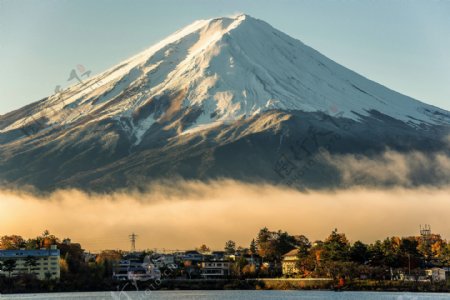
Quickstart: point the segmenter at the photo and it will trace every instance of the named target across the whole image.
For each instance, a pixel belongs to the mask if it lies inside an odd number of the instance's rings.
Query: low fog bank
[[[91,194],[77,190],[59,190],[45,196],[38,196],[28,191],[0,190],[0,235],[17,234],[27,237],[36,236],[46,229],[59,237],[70,237],[75,242],[80,242],[84,248],[89,250],[129,248],[128,236],[132,231],[140,235],[136,246],[141,249],[153,248],[180,249],[194,248],[204,243],[215,249],[222,249],[226,240],[235,240],[238,245],[247,246],[260,228],[266,226],[274,230],[281,229],[293,234],[303,234],[312,239],[323,239],[336,227],[354,241],[359,239],[368,242],[394,235],[416,235],[420,224],[431,224],[433,231],[449,238],[450,218],[450,187],[428,188],[409,188],[399,187],[387,189],[357,187],[330,191],[300,191],[286,187],[263,184],[248,184],[231,180],[219,180],[207,183],[195,181],[162,182],[151,184],[146,192],[124,191],[107,194]]]
[[[439,187],[450,186],[450,156],[444,152],[429,154],[416,151],[405,153],[401,153],[396,151],[388,150],[383,153],[374,157],[370,157],[361,155],[333,155],[325,154],[326,161],[339,170],[342,186],[362,186],[401,187],[412,188],[420,186]]]

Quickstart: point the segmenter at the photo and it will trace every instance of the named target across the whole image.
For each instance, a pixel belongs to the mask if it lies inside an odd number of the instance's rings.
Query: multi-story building
[[[209,279],[217,279],[226,277],[230,275],[230,272],[231,262],[222,260],[223,261],[218,261],[213,260],[209,261],[205,261],[201,262],[201,274],[202,278]]]
[[[11,273],[6,271],[0,272],[0,274],[15,276],[22,274],[34,274],[39,280],[50,279],[60,279],[60,267],[59,263],[60,255],[60,250],[53,244],[50,249],[28,250],[20,249],[22,250],[0,250],[0,260],[3,264],[6,261],[11,260],[15,261],[14,269]]]

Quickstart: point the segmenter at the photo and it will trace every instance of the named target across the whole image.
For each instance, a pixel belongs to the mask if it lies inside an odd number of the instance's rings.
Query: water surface
[[[147,299],[176,300],[192,300],[196,299],[205,300],[260,300],[282,300],[303,299],[307,300],[312,299],[343,299],[358,300],[362,299],[373,300],[403,300],[450,299],[450,294],[436,293],[406,293],[384,292],[343,292],[321,291],[224,291],[167,291],[115,292],[94,292],[72,293],[33,294],[0,295],[0,299],[22,299],[43,300],[52,299],[75,300],[143,300]]]

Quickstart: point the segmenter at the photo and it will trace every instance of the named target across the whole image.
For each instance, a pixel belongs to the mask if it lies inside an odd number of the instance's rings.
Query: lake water
[[[450,299],[450,294],[416,293],[371,292],[341,292],[319,291],[152,291],[150,292],[124,292],[120,293],[102,292],[76,293],[33,294],[11,295],[0,295],[0,299],[22,299],[45,300],[49,299],[78,300],[143,300],[147,299],[176,300],[251,300],[282,300],[303,299],[307,300],[312,299],[316,300],[321,299],[343,299],[358,300],[362,299],[375,300],[381,299],[400,300]]]

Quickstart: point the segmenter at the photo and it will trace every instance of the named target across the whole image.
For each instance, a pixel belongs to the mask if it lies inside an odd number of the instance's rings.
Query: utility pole
[[[137,237],[139,236],[134,233],[133,232],[130,236],[129,234],[129,238],[131,242],[131,252],[135,252],[136,250],[136,241]]]
[[[411,268],[410,257],[410,253],[408,253],[408,275],[411,275]]]

